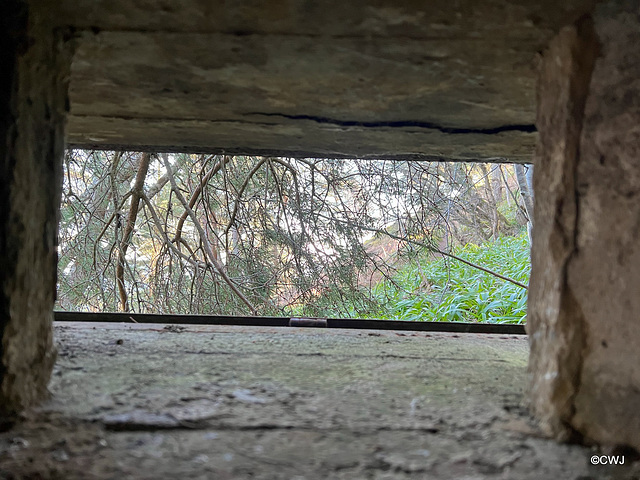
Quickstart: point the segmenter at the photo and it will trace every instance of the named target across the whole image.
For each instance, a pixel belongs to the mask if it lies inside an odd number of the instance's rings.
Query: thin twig
[[[431,245],[426,244],[422,242],[408,238],[395,235],[385,230],[365,226],[334,218],[327,217],[319,214],[317,215],[329,220],[350,225],[364,230],[382,234],[389,236],[391,238],[420,246],[434,253],[437,253],[459,261],[479,270],[483,271],[496,277],[509,282],[522,288],[528,290],[527,286],[515,280],[486,268],[468,261],[460,257],[443,251]]]

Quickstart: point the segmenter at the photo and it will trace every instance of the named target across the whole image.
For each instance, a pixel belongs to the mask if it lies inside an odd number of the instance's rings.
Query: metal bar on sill
[[[386,330],[413,331],[466,333],[525,335],[525,325],[448,322],[417,322],[388,320],[317,318],[289,317],[200,315],[192,315],[178,314],[174,315],[102,312],[77,312],[55,311],[54,316],[55,321],[97,322],[146,323],[200,325],[226,325],[288,327],[286,326]]]
[[[289,327],[305,327],[324,328],[328,328],[328,322],[327,318],[307,317],[291,317],[289,323]]]

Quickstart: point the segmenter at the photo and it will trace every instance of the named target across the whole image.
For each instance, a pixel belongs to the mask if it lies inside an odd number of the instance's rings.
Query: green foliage
[[[416,261],[406,264],[391,279],[377,284],[372,291],[372,295],[377,301],[379,308],[371,317],[412,321],[486,322],[491,323],[524,323],[526,315],[527,292],[520,287],[455,260],[442,258],[430,261],[422,257],[422,262]],[[528,285],[530,270],[529,246],[526,234],[522,234],[517,237],[501,237],[495,241],[479,245],[470,244],[458,249],[455,255]]]

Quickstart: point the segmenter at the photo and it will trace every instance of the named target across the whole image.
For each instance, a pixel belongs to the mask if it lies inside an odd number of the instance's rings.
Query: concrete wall
[[[64,35],[74,26],[79,55],[76,59],[76,133],[88,142],[126,144],[133,130],[139,143],[148,137],[152,148],[171,132],[169,148],[200,124],[191,148],[225,147],[215,134],[219,118],[203,118],[209,110],[201,97],[227,72],[216,54],[207,57],[213,64],[201,66],[202,56],[182,54],[187,40],[198,46],[204,38],[222,40],[218,45],[236,45],[248,60],[230,54],[231,71],[246,68],[247,75],[227,78],[231,87],[241,79],[249,82],[239,96],[251,106],[258,99],[265,104],[259,120],[238,121],[252,112],[234,110],[232,100],[223,123],[233,119],[235,147],[250,151],[271,145],[280,152],[387,155],[397,139],[417,138],[415,131],[405,132],[405,119],[422,132],[438,131],[404,150],[408,158],[432,158],[423,151],[441,152],[463,137],[472,144],[478,135],[491,140],[482,148],[511,148],[515,137],[505,138],[483,119],[502,119],[501,101],[517,100],[521,85],[490,88],[473,76],[475,62],[496,61],[495,85],[518,79],[527,84],[528,74],[512,76],[523,50],[533,55],[537,41],[568,12],[556,10],[562,2],[487,2],[482,9],[474,2],[437,1],[437,8],[397,9],[392,1],[348,3],[351,16],[337,15],[338,30],[326,24],[304,32],[287,30],[288,23],[261,22],[260,6],[246,7],[238,25],[257,25],[254,32],[216,27],[217,15],[210,7],[196,16],[189,14],[211,3],[193,0],[179,11],[166,2],[150,2],[143,12],[129,2],[91,1],[5,0],[0,6],[0,56],[4,70],[0,85],[0,376],[0,417],[5,418],[44,397],[54,358],[51,329],[51,312],[55,296],[57,214],[60,192],[67,84],[71,74],[71,40]],[[538,92],[535,224],[529,326],[531,337],[530,378],[532,406],[548,432],[562,440],[576,436],[608,444],[625,444],[640,449],[640,420],[636,408],[640,401],[640,243],[640,100],[640,29],[638,1],[617,1],[598,6],[596,14],[562,30],[543,56]],[[334,53],[343,52],[351,69],[356,58],[362,59],[366,72],[380,72],[379,81],[359,90],[334,81],[316,98],[314,70],[305,73],[310,94],[303,103],[278,104],[290,93],[291,69],[319,67],[318,73],[340,74]],[[412,97],[413,88],[390,108],[384,107],[396,88],[386,66],[403,71],[430,95]],[[388,129],[387,147],[363,137],[362,150],[355,149],[348,134],[371,128]],[[177,106],[192,108],[174,122],[156,102],[160,94]],[[139,73],[122,79],[129,84],[99,83],[117,66]],[[183,61],[206,81],[179,88]],[[298,10],[284,6],[284,12],[307,12],[308,2],[293,2]],[[218,90],[209,105],[220,109],[226,97]],[[431,35],[436,34],[447,55],[440,59]],[[415,60],[412,48],[431,52],[422,63]],[[114,100],[124,89],[136,93],[135,102],[126,97]],[[345,102],[330,103],[336,85]],[[251,133],[257,124],[265,136],[263,144]],[[525,105],[510,122],[527,117]],[[192,36],[192,19],[204,19]],[[349,117],[358,104],[365,105],[357,117]],[[451,77],[462,83],[454,89],[446,81]],[[447,75],[428,77],[437,67]],[[265,94],[265,71],[272,86]],[[288,140],[303,142],[292,151]],[[138,129],[123,129],[131,119]],[[499,17],[502,27],[488,28]],[[445,116],[455,111],[463,112],[454,119]],[[271,135],[284,127],[287,135]],[[348,82],[356,73],[346,69]],[[310,114],[300,105],[318,109]],[[98,95],[94,85],[107,88]],[[508,52],[515,44],[525,49]],[[429,118],[440,111],[443,118]],[[470,80],[471,90],[462,87]]]
[[[43,398],[55,358],[52,340],[52,314],[56,285],[56,243],[64,142],[63,122],[66,106],[66,85],[70,60],[62,37],[45,24],[46,18],[31,14],[25,2],[9,0],[2,3],[0,14],[3,24],[0,33],[0,48],[3,68],[0,92],[0,230],[0,381],[0,419],[6,418]]]
[[[534,182],[536,194],[528,327],[531,344],[530,364],[532,405],[547,431],[561,439],[580,438],[610,445],[628,445],[640,449],[640,244],[640,40],[639,2],[615,2],[599,5],[592,19],[586,17],[575,26],[563,29],[545,53],[539,81],[537,126],[540,132]]]

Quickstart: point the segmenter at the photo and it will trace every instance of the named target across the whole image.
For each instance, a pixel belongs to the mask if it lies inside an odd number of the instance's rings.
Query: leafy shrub
[[[527,291],[518,286],[453,259],[443,258],[427,261],[423,257],[422,262],[412,262],[402,267],[392,279],[383,281],[374,287],[372,294],[380,307],[371,317],[412,321],[485,322],[490,323],[524,323],[526,315]],[[502,237],[495,241],[479,245],[470,244],[456,250],[455,255],[528,285],[530,270],[529,243],[525,233],[515,237]]]

